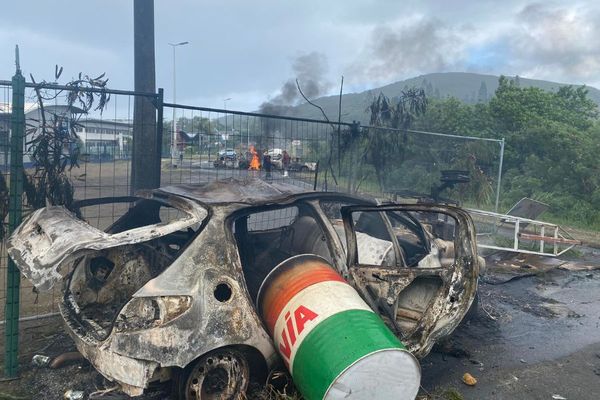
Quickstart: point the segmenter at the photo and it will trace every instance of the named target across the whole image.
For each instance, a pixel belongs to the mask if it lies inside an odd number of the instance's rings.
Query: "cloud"
[[[98,75],[108,69],[107,74],[112,84],[114,76],[120,75],[117,69],[111,70],[116,66],[122,66],[120,58],[116,52],[106,47],[92,46],[86,43],[82,43],[72,39],[66,39],[50,34],[42,34],[41,32],[23,28],[19,29],[10,29],[0,28],[0,48],[10,55],[10,63],[4,63],[0,69],[4,76],[11,76],[14,72],[14,62],[13,57],[15,44],[19,44],[20,49],[21,65],[26,75],[33,73],[37,80],[54,80],[54,65],[64,66],[66,70],[61,79],[66,80],[76,76],[81,71],[87,74]],[[118,83],[123,85],[123,79]]]
[[[584,5],[560,6],[544,3],[534,3],[526,6],[516,15],[513,33],[506,33],[506,38],[510,46],[513,58],[512,64],[518,69],[522,69],[523,73],[540,78],[550,78],[566,80],[589,81],[598,81],[600,77],[600,12],[596,9]]]
[[[465,36],[469,29],[463,26],[451,26],[435,18],[423,17],[412,17],[398,23],[375,27],[365,47],[359,55],[359,59],[349,68],[350,74],[359,79],[380,82],[386,82],[422,73],[447,71],[455,68],[465,61],[467,57],[467,43]]]
[[[596,84],[600,82],[600,8],[593,3],[522,3],[498,10],[498,3],[479,4],[473,15],[458,19],[449,9],[415,15],[373,27],[356,59],[345,71],[350,84],[357,86],[374,86],[431,72],[464,71],[526,76],[532,78],[555,80],[566,82]]]
[[[263,101],[296,93],[294,78],[298,77],[310,98],[327,93],[333,87],[320,84],[345,78],[344,91],[364,90],[429,72],[464,71],[513,75],[577,83],[600,84],[600,3],[590,0],[555,0],[536,4],[531,0],[478,1],[390,0],[276,2],[272,0],[260,2],[175,0],[168,2],[155,2],[156,61],[157,87],[164,87],[167,100],[172,96],[172,50],[167,42],[190,41],[190,45],[177,50],[178,101],[196,101],[222,107],[224,98],[233,97],[227,108],[257,109]],[[133,7],[131,2],[107,0],[100,6],[94,2],[59,0],[55,2],[38,2],[35,13],[28,13],[31,3],[13,2],[7,5],[0,16],[0,78],[9,79],[14,72],[13,55],[15,42],[20,44],[23,69],[41,79],[51,79],[55,63],[65,67],[64,80],[82,71],[91,74],[106,72],[112,88],[133,89]],[[311,56],[314,62],[294,67],[294,57],[299,54]],[[315,92],[305,74],[313,71],[318,78]],[[92,15],[95,23],[90,24],[90,18],[80,18]]]
[[[229,110],[247,111],[251,112],[256,110],[258,106],[264,99],[264,92],[252,90],[250,91],[231,91],[219,93],[213,95],[199,96],[185,96],[181,98],[181,104],[200,105],[206,107],[221,109],[225,107]],[[194,115],[199,115],[199,112],[195,111],[189,113],[194,113]],[[188,111],[180,110],[187,116]]]

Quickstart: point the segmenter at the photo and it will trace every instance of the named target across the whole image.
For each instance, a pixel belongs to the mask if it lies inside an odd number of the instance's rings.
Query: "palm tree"
[[[423,89],[410,88],[412,89],[403,90],[398,98],[391,100],[382,93],[373,99],[367,110],[370,114],[370,127],[366,133],[366,146],[363,161],[373,167],[381,192],[386,188],[386,176],[389,176],[391,165],[400,165],[405,161],[408,137],[407,132],[417,118],[427,110],[428,100]]]

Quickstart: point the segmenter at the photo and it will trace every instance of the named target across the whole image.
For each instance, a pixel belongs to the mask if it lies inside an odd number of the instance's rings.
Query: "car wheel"
[[[248,363],[245,357],[237,351],[229,349],[220,349],[207,354],[188,367],[180,388],[180,398],[188,400],[236,400],[241,398],[245,395],[249,380],[249,370]]]

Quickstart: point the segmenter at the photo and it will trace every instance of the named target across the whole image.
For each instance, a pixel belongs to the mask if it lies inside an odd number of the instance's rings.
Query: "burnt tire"
[[[179,382],[179,398],[189,400],[235,400],[245,398],[246,391],[250,380],[248,362],[244,356],[239,352],[231,349],[218,349],[203,356],[186,368]]]

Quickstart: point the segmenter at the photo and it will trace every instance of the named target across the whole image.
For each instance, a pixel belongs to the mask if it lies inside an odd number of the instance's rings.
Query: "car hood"
[[[7,247],[8,253],[25,277],[29,279],[38,290],[48,290],[65,275],[69,272],[69,265],[78,258],[88,253],[119,246],[145,242],[192,226],[202,221],[206,216],[206,211],[190,207],[185,217],[166,223],[153,224],[113,234],[107,233],[93,227],[63,207],[57,206],[50,206],[33,212],[14,232],[8,240]]]

